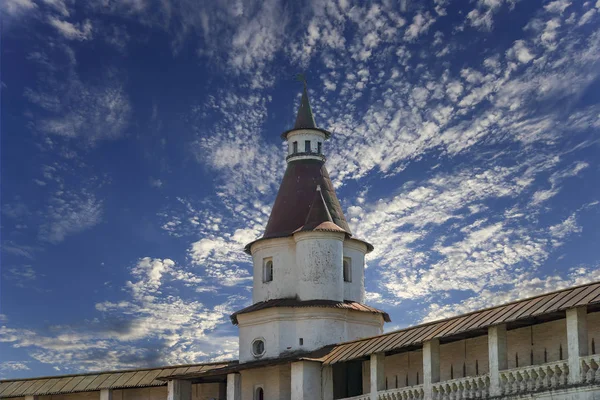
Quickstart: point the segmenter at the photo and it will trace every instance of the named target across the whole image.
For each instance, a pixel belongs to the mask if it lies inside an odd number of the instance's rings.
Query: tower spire
[[[317,128],[312,111],[309,100],[307,89],[306,81],[304,79],[303,84],[304,82],[302,97],[300,107],[299,107],[294,127],[294,129],[315,129]]]

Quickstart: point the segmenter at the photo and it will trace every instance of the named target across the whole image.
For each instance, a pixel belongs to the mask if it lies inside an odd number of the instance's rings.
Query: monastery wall
[[[166,386],[160,386],[156,387],[135,388],[123,389],[117,389],[112,391],[112,400],[163,400],[167,399],[168,390]],[[192,400],[219,400],[225,398],[224,384],[214,383],[205,383],[201,384],[192,384]],[[100,396],[100,391],[83,392],[55,395],[39,396],[36,398],[39,400],[99,400]],[[13,400],[26,400],[25,397],[13,398]]]
[[[241,371],[241,392],[242,400],[251,400],[255,399],[255,393],[258,388],[262,386],[264,393],[264,399],[275,400],[289,400],[291,397],[291,364],[279,365],[256,369],[245,370]]]
[[[519,367],[531,365],[531,350],[533,349],[533,363],[536,365],[559,360],[562,346],[562,360],[568,360],[566,322],[565,318],[553,321],[507,331],[507,341],[508,369],[515,368],[518,353]],[[463,377],[463,363],[466,368],[466,376],[474,376],[487,374],[489,369],[488,336],[484,335],[478,337],[446,343],[440,345],[440,382]],[[423,384],[423,359],[421,350],[414,351],[386,356],[384,367],[385,375],[388,389],[392,389]],[[594,342],[595,355],[600,352],[598,341],[600,340],[600,312],[587,314],[588,345],[589,354],[592,354],[592,339]],[[363,361],[363,393],[369,393],[370,387],[370,361]],[[544,350],[546,350],[546,361],[544,361]],[[581,398],[579,392],[575,398]],[[408,376],[408,385],[405,383]]]
[[[488,340],[486,335],[440,345],[440,381],[463,377],[463,365],[465,368],[466,376],[474,376],[487,373],[489,369],[488,350]]]

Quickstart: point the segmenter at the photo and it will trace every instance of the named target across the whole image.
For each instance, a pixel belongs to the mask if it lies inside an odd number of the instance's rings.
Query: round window
[[[265,351],[265,344],[264,339],[260,338],[256,338],[252,343],[252,352],[255,357],[260,357],[264,355]]]

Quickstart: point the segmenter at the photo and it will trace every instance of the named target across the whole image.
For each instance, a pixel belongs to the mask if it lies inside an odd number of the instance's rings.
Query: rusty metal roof
[[[469,334],[483,333],[487,327],[504,323],[512,324],[516,327],[527,321],[543,321],[544,318],[573,307],[582,306],[600,305],[600,281],[587,284],[508,303],[501,305],[442,320],[411,327],[382,335],[358,340],[337,345],[326,355],[320,358],[323,363],[330,364],[362,358],[374,353],[398,351],[403,348],[409,348],[422,345],[426,340],[445,338],[449,340],[453,337],[458,338],[462,335]]]
[[[295,160],[288,163],[264,233],[261,239],[273,238],[290,236],[305,225],[315,198],[315,189],[320,186],[324,203],[333,223],[351,236],[351,231],[346,220],[329,175],[323,161],[311,159]],[[252,242],[245,247],[246,252],[250,253]]]
[[[330,132],[323,129],[317,127],[309,100],[306,86],[304,86],[300,105],[298,109],[296,120],[293,128],[283,133],[280,137],[284,140],[286,140],[289,133],[296,130],[303,129],[308,129],[317,130],[323,133],[327,139],[331,136]]]
[[[333,300],[309,300],[303,301],[292,298],[286,298],[282,299],[274,299],[253,304],[238,311],[231,315],[230,318],[234,325],[238,324],[237,316],[243,314],[270,308],[284,307],[297,308],[317,307],[324,308],[337,308],[346,309],[363,312],[367,312],[377,314],[381,314],[385,322],[391,322],[389,315],[385,312],[376,308],[356,302],[350,301],[345,301],[341,302]]]
[[[166,381],[158,378],[176,374],[182,374],[188,372],[208,371],[223,368],[237,363],[237,361],[213,363],[143,369],[93,373],[63,376],[47,377],[12,380],[0,380],[0,398],[21,397],[31,395],[50,395],[109,389],[119,389],[139,387],[149,387],[166,385]]]

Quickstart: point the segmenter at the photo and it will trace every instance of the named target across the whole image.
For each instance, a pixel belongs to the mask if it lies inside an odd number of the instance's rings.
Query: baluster
[[[500,391],[502,395],[507,395],[509,392],[509,386],[507,374],[501,372],[500,375]]]
[[[552,387],[554,372],[550,366],[546,367],[546,375],[544,387],[546,389],[548,389]]]
[[[484,379],[480,377],[476,379],[478,390],[479,395],[482,399],[486,399],[489,395],[489,376]]]
[[[454,393],[453,393],[451,385],[447,384],[446,384],[444,388],[446,396],[445,395],[445,399],[452,400],[454,400]]]
[[[525,389],[525,384],[523,376],[521,372],[522,371],[517,371],[516,374],[516,383],[517,391],[520,392],[524,391]]]
[[[545,371],[544,373],[544,368],[542,367],[537,370],[537,376],[535,388],[536,390],[540,390],[544,388],[544,383],[546,375]]]
[[[593,378],[593,371],[590,377],[590,371],[592,371],[591,366],[585,361],[587,360],[581,360],[581,366],[580,366],[583,378],[585,383],[591,383],[591,378]]]
[[[557,368],[552,369],[553,368],[549,367],[550,370],[552,370],[553,373],[551,379],[551,387],[554,388],[558,387],[559,383],[559,378],[558,374],[560,373],[560,369],[555,369]]]
[[[466,384],[469,398],[472,399],[479,398],[476,379],[471,379],[466,382]]]
[[[447,396],[447,392],[446,394],[443,385],[439,385],[438,388],[438,395],[439,395],[438,399],[441,400],[445,400]]]
[[[466,380],[464,383],[464,394],[463,394],[465,399],[471,399],[475,397],[474,395],[472,382],[470,380]]]
[[[533,368],[526,371],[527,381],[527,391],[533,391],[535,387],[535,375],[537,375],[534,368]]]
[[[594,382],[600,382],[600,365],[595,361],[597,360],[592,359],[590,363],[591,368],[594,370],[594,374],[593,379]]]
[[[560,365],[556,365],[555,370],[557,374],[558,378],[558,386],[563,386],[567,384],[567,380],[568,370],[564,364],[562,369]]]
[[[530,369],[529,375],[530,373],[530,383],[528,386],[529,390],[532,391],[536,390],[537,388],[538,374],[536,369],[535,368],[531,370]]]
[[[507,390],[507,394],[509,393],[513,394],[516,393],[516,389],[515,382],[516,382],[515,375],[513,372],[509,372],[507,377],[508,379],[507,384],[507,388],[510,390]]]

